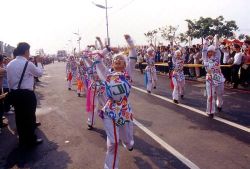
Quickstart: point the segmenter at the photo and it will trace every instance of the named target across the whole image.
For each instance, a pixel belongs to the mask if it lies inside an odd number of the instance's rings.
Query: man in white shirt
[[[34,82],[34,77],[38,77],[42,76],[43,72],[41,64],[40,59],[38,59],[38,68],[32,62],[28,62],[30,54],[30,44],[23,42],[18,44],[16,49],[17,57],[8,64],[6,69],[7,73],[8,84],[11,91],[10,95],[10,99],[15,109],[16,121],[17,130],[19,137],[19,142],[20,146],[28,146],[28,147],[36,145],[42,143],[43,139],[37,139],[36,134],[35,136],[36,120],[35,112],[36,110],[37,102],[35,94],[33,90]]]
[[[234,57],[234,61],[232,67],[232,76],[233,88],[237,88],[239,83],[239,70],[242,63],[242,55],[243,55],[241,51],[241,47],[237,44],[235,44],[234,47],[235,47],[236,53]]]

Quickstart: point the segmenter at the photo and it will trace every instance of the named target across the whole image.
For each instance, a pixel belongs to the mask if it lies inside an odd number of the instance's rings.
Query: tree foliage
[[[143,34],[146,36],[148,42],[151,44],[153,43],[153,40],[155,40],[158,32],[155,28],[155,30],[149,31],[146,33]]]
[[[210,35],[214,36],[215,35],[216,35],[220,38],[225,38],[232,39],[236,38],[236,34],[234,32],[239,29],[238,28],[235,21],[231,20],[230,21],[226,21],[223,16],[220,16],[214,19],[210,17],[201,17],[197,20],[192,20],[188,19],[184,20],[186,21],[188,25],[188,29],[186,32],[182,33],[177,33],[179,27],[177,26],[166,25],[166,26],[150,31],[149,32],[143,34],[146,36],[148,42],[152,44],[155,41],[156,44],[156,38],[158,34],[162,37],[161,38],[168,42],[175,43],[184,43],[186,44],[189,40],[198,39],[202,39]],[[245,38],[242,34],[239,39]]]
[[[176,36],[176,32],[178,29],[178,27],[176,27],[169,25],[171,26],[167,26],[160,28],[159,29],[161,36],[164,40],[172,42],[175,40]]]
[[[185,45],[188,41],[188,37],[186,33],[182,33],[178,34],[177,33],[179,26],[173,27],[175,26],[170,25],[168,26],[167,24],[167,26],[159,28],[160,34],[163,39],[168,42],[179,43],[185,43]]]
[[[235,21],[231,20],[232,21],[225,21],[223,16],[220,16],[214,19],[209,17],[205,18],[204,17],[200,17],[199,20],[191,20],[189,19],[185,20],[188,24],[188,29],[186,33],[189,36],[193,39],[196,38],[203,38],[207,36],[212,35],[212,36],[217,35],[220,37],[229,38],[233,36],[234,36],[234,31],[238,30],[238,26],[237,26]]]

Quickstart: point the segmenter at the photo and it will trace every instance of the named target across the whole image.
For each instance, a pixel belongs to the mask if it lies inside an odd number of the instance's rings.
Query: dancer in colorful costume
[[[101,109],[105,104],[106,97],[105,96],[105,84],[100,79],[98,75],[96,70],[96,66],[97,62],[93,62],[95,55],[101,54],[99,55],[105,55],[108,53],[106,49],[102,50],[104,51],[96,51],[90,52],[88,51],[84,53],[83,60],[85,64],[87,67],[87,93],[86,104],[87,120],[88,130],[92,130],[97,115],[100,114]]]
[[[87,68],[84,63],[82,59],[81,58],[78,66],[77,81],[77,93],[78,97],[79,97],[85,93],[86,91],[86,89],[85,89],[87,86]]]
[[[184,59],[181,50],[177,50],[176,52],[175,50],[174,57],[172,59],[173,67],[173,71],[171,79],[172,81],[173,87],[173,91],[172,95],[173,99],[173,102],[177,104],[179,103],[179,97],[183,98],[184,96],[185,77],[184,74],[183,69],[184,63]]]
[[[100,78],[105,82],[107,98],[106,104],[103,108],[103,118],[104,126],[107,136],[107,151],[104,168],[107,169],[118,169],[118,165],[119,157],[118,148],[119,140],[122,140],[123,145],[130,151],[132,151],[134,143],[133,134],[133,115],[132,111],[131,106],[128,99],[130,93],[131,87],[131,77],[132,73],[128,71],[130,69],[132,72],[134,68],[131,66],[136,64],[136,51],[132,40],[129,35],[125,35],[125,38],[129,46],[130,51],[128,58],[123,54],[118,54],[114,55],[112,65],[113,70],[111,73],[108,69],[103,63],[103,61],[100,57],[97,61],[97,71]]]
[[[68,61],[67,60],[66,68],[66,72],[68,84],[68,90],[71,90],[72,89],[72,85],[75,80],[76,80],[77,72],[77,62],[76,62],[74,57],[72,56],[71,55]]]
[[[156,86],[157,78],[155,64],[155,56],[154,58],[155,54],[154,49],[153,47],[149,47],[147,50],[146,59],[147,65],[145,69],[145,83],[147,90],[148,93],[151,93],[153,88],[156,89]]]
[[[206,85],[207,103],[207,107],[206,111],[209,117],[213,118],[216,111],[215,106],[216,104],[219,112],[222,110],[223,101],[222,97],[224,92],[224,85],[225,79],[221,71],[220,67],[221,53],[219,49],[219,42],[217,37],[215,36],[214,41],[215,39],[215,45],[210,45],[208,48],[209,42],[210,39],[211,41],[214,37],[211,36],[207,37],[203,47],[202,55],[205,68],[207,73],[206,76]]]

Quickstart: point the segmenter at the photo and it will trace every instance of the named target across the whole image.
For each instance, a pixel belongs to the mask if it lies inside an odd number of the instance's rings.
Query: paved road
[[[188,164],[194,164],[202,169],[249,169],[250,163],[250,137],[249,133],[218,121],[209,119],[195,112],[158,98],[133,89],[130,98],[135,116],[135,119],[144,126],[144,131],[135,124],[135,148],[133,152],[128,152],[122,146],[118,147],[121,154],[120,163],[120,169],[181,169],[190,168],[182,161],[189,160]],[[36,133],[44,139],[44,143],[33,150],[28,152],[22,152],[17,147],[17,140],[15,134],[14,116],[7,116],[10,124],[9,128],[4,130],[0,137],[0,168],[22,168],[49,169],[62,169],[66,168],[75,169],[96,169],[103,168],[103,162],[105,157],[106,145],[106,138],[101,120],[97,118],[95,131],[90,131],[86,130],[85,102],[85,97],[78,98],[74,90],[69,92],[66,87],[65,74],[65,63],[57,63],[46,66],[46,75],[41,79],[42,81],[38,86],[36,91],[39,102],[37,113],[38,118],[42,125]],[[233,91],[226,91],[226,98],[224,110],[219,116],[226,119],[243,125],[247,127],[250,126],[248,105],[250,96],[246,93],[239,94]],[[202,95],[204,86],[198,83],[187,83],[185,99],[181,102],[200,110],[204,110],[204,103],[205,99]],[[158,88],[153,92],[167,98],[171,98],[171,92],[166,78],[160,76]],[[143,89],[142,75],[138,73],[138,77],[135,81],[135,86]],[[171,146],[183,156],[181,157],[168,146]],[[151,133],[144,133],[150,129]]]

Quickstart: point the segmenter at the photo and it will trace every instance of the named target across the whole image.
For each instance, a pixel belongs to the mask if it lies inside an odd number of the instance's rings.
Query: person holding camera
[[[34,77],[42,77],[43,71],[40,58],[37,58],[38,66],[37,68],[32,62],[29,62],[30,52],[30,45],[25,42],[20,42],[17,47],[15,51],[17,55],[15,59],[10,62],[7,66],[7,77],[10,90],[9,99],[13,105],[15,109],[16,124],[17,130],[19,137],[19,145],[27,147],[34,146],[38,144],[42,143],[43,139],[38,139],[35,133],[35,128],[37,127],[35,114],[37,103],[36,97],[34,91]]]

